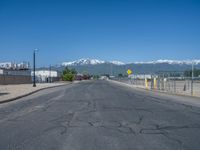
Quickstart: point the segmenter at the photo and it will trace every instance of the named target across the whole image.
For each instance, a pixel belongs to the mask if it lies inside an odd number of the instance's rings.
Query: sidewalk
[[[21,97],[31,94],[38,91],[42,89],[53,87],[65,85],[70,84],[70,82],[58,82],[56,83],[39,83],[38,82],[37,87],[33,87],[33,85],[31,84],[25,84],[9,85],[0,85],[0,103],[2,103],[14,100]]]

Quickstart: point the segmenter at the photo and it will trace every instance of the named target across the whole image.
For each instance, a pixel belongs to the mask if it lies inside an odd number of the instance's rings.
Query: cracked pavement
[[[8,103],[0,105],[0,149],[5,150],[113,150],[186,150],[200,150],[200,108],[196,106],[182,103],[176,100],[177,96],[168,96],[161,94],[163,96],[157,96],[145,91],[139,91],[112,83],[107,81],[88,81],[45,90],[24,98]],[[187,100],[190,101],[190,96]],[[180,95],[178,98],[182,98]]]

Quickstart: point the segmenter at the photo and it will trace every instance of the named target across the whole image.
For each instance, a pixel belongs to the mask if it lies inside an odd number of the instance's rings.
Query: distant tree
[[[63,80],[66,81],[73,81],[74,79],[74,74],[70,73],[66,74],[63,75]]]
[[[106,77],[109,78],[110,78],[110,75],[109,74],[105,74]]]
[[[88,75],[90,74],[86,71],[83,71],[82,74],[84,75]]]
[[[125,74],[122,76],[127,77],[128,77],[128,74]]]
[[[122,78],[123,76],[122,72],[121,74],[120,72],[118,75],[119,78]]]
[[[196,77],[200,76],[200,69],[198,69],[194,68],[193,73],[194,73],[194,77]],[[192,70],[187,70],[184,72],[184,76],[187,77],[191,77],[192,75]]]
[[[99,75],[93,75],[93,79],[99,79]]]
[[[78,72],[74,69],[69,69],[67,66],[63,71],[62,75],[62,79],[65,81],[73,81],[75,77],[75,76],[77,73]]]
[[[187,77],[191,77],[192,75],[192,71],[191,70],[187,70],[184,72],[184,76]]]
[[[63,70],[63,75],[66,74],[70,73],[70,69],[68,67],[64,67],[66,68]]]
[[[73,67],[71,70],[72,75],[73,74],[77,74],[77,72]]]

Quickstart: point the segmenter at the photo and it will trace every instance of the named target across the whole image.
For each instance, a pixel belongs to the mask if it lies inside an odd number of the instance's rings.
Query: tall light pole
[[[194,74],[194,62],[192,62],[192,73],[191,86],[191,95],[193,95],[193,86]]]
[[[53,82],[52,81],[51,74],[51,66],[50,64],[49,71],[49,83]]]
[[[36,87],[36,81],[35,70],[36,64],[35,63],[35,59],[36,51],[38,51],[38,49],[34,49],[33,54],[33,87]]]

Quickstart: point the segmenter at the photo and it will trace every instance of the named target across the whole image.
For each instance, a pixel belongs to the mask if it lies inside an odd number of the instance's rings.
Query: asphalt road
[[[182,104],[176,101],[176,96],[172,100],[166,96],[155,96],[145,91],[139,91],[113,83],[106,81],[88,81],[41,91],[30,96],[5,104],[0,104],[0,150],[200,150],[200,108],[194,106]],[[188,101],[191,99],[188,96]]]

